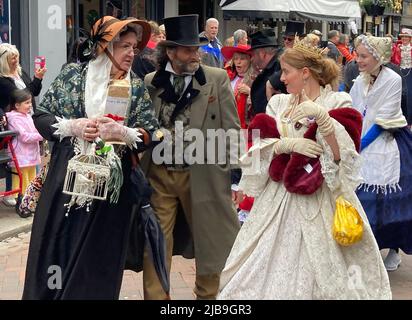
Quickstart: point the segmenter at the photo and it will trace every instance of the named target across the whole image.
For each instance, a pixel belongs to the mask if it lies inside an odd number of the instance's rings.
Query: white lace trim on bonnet
[[[392,39],[388,37],[376,37],[372,36],[360,35],[356,40],[356,46],[362,43],[366,48],[373,56],[379,63],[381,65],[386,64],[390,61],[392,53]]]

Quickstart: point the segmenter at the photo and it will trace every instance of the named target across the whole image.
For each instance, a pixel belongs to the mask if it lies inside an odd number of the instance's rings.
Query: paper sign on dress
[[[112,80],[109,85],[108,89],[108,93],[105,110],[105,115],[112,115],[114,119],[120,123],[124,124],[124,121],[126,117],[129,105],[130,97],[130,84],[128,80]]]

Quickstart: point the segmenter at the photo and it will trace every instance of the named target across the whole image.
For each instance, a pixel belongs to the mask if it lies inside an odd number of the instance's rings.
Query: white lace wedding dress
[[[260,173],[252,175],[245,169],[240,185],[247,195],[255,196],[255,202],[248,218],[240,230],[221,276],[219,299],[391,299],[391,294],[389,280],[377,245],[363,209],[353,190],[359,184],[358,173],[360,167],[359,156],[350,137],[342,125],[334,120],[336,137],[340,148],[341,160],[339,164],[334,163],[332,150],[318,133],[317,140],[325,150],[320,159],[323,174],[325,181],[318,191],[310,195],[303,195],[288,193],[283,184],[272,181],[267,173],[273,154],[273,139],[262,139],[260,145]],[[337,194],[341,195],[355,206],[364,221],[364,233],[361,241],[349,247],[341,247],[332,236],[332,224]],[[289,95],[277,95],[271,98],[266,113],[275,118],[281,136],[302,137],[306,127],[296,130],[292,124],[285,122],[283,115],[292,104],[293,97]],[[321,96],[315,101],[329,109],[351,106],[350,96],[344,93],[336,93],[327,87],[321,90]]]

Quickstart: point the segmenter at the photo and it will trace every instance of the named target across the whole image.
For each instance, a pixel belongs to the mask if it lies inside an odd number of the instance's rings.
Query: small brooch
[[[294,127],[296,130],[300,130],[301,129],[303,125],[299,122],[296,122],[294,126]]]

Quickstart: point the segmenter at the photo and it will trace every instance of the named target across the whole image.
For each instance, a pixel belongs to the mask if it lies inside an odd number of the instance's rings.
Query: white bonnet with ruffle
[[[386,64],[390,61],[392,53],[392,39],[389,37],[377,37],[368,35],[361,35],[355,39],[355,46],[356,48],[359,44],[363,44],[366,48],[381,65]]]

